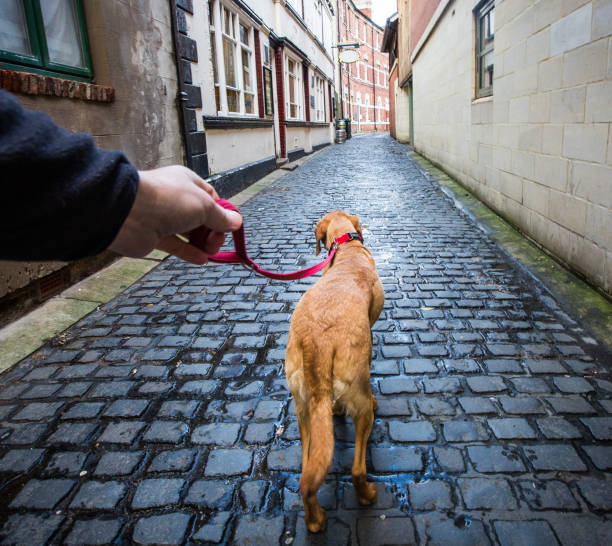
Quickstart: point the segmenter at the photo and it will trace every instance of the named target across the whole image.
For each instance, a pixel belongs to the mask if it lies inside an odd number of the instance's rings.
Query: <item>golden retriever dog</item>
[[[355,434],[355,451],[352,469],[352,479],[359,502],[367,505],[375,501],[377,493],[374,484],[367,482],[365,461],[367,441],[370,435],[377,405],[370,386],[370,368],[372,352],[372,337],[371,328],[380,315],[384,302],[384,292],[371,255],[360,240],[356,239],[340,245],[331,263],[326,267],[322,276],[302,297],[293,314],[286,353],[285,367],[288,383],[295,402],[302,447],[302,475],[299,483],[304,505],[307,528],[313,533],[325,529],[327,517],[318,502],[316,494],[331,467],[334,445],[332,414],[348,414],[354,422]],[[363,235],[358,218],[340,210],[329,213],[317,223],[315,230],[318,256],[322,241],[328,251],[336,239],[346,233],[356,232]]]

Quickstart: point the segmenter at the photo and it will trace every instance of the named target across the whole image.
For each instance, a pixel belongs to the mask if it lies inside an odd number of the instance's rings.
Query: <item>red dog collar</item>
[[[362,236],[357,232],[346,233],[333,241],[327,258],[317,265],[297,271],[288,273],[276,273],[267,271],[258,266],[247,254],[244,227],[244,223],[239,229],[232,233],[235,251],[221,252],[209,257],[210,261],[217,263],[240,263],[250,268],[255,272],[271,279],[289,281],[308,277],[320,271],[331,262],[337,250],[339,245],[355,240],[363,241]],[[211,230],[204,225],[189,232],[188,238],[190,243],[200,249],[204,250],[207,237]],[[239,212],[237,208],[228,201],[220,199],[216,202],[225,209]]]

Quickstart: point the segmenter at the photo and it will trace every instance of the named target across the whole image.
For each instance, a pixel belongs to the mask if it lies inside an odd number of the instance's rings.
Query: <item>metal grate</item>
[[[39,297],[42,300],[46,299],[62,291],[64,287],[64,276],[61,270],[53,273],[43,278],[38,281]]]

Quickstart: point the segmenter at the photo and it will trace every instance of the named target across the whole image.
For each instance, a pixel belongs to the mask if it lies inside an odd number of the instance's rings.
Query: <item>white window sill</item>
[[[492,102],[493,100],[493,95],[489,95],[489,96],[479,98],[472,100],[472,104],[474,105],[482,103]]]

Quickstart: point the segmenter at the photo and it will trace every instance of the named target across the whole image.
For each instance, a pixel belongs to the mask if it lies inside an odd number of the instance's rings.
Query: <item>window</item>
[[[476,96],[481,97],[492,95],[493,89],[493,74],[494,22],[494,0],[488,0],[483,3],[475,10],[476,28]]]
[[[286,79],[286,96],[288,119],[301,119],[302,113],[302,101],[303,93],[301,87],[301,63],[289,57],[285,57],[286,61],[285,69]]]
[[[217,113],[221,111],[220,96],[220,87],[217,64],[215,29],[213,13],[213,6],[210,0],[208,4],[209,14],[210,40],[211,44],[211,59],[213,70],[213,75],[216,109]]]
[[[271,64],[270,47],[264,44],[263,48],[264,50],[263,66],[264,104],[266,116],[272,116],[274,112],[272,74]]]
[[[314,88],[315,110],[315,121],[325,121],[325,110],[324,87],[324,80],[316,75],[314,78]]]
[[[377,64],[377,82],[376,82],[380,87],[381,83],[381,66],[379,62]]]
[[[237,114],[254,115],[256,110],[254,55],[254,41],[253,28],[240,19],[239,15],[231,10],[218,0],[210,0],[209,7],[211,46],[211,51],[216,104],[217,110],[220,114]]]
[[[267,66],[271,66],[270,48],[269,45],[264,45],[264,65]]]
[[[376,110],[377,108],[376,117],[379,122],[382,121],[381,115],[382,113],[382,101],[380,97],[377,98],[377,103]]]
[[[55,74],[80,80],[89,80],[92,76],[91,64],[81,0],[2,0],[2,16],[0,20],[0,66],[15,69],[47,74]]]
[[[322,44],[323,42],[323,23],[322,25],[323,17],[323,10],[321,0],[315,0],[315,11],[314,22],[313,26],[316,36]]]
[[[368,122],[369,122],[369,116],[370,102],[370,98],[369,93],[366,93],[365,98],[365,121]]]
[[[244,104],[246,113],[254,113],[255,102],[254,83],[253,55],[252,40],[252,29],[240,24],[240,44],[242,64],[243,83],[244,95]]]

